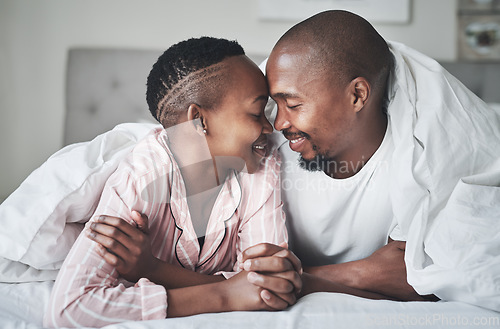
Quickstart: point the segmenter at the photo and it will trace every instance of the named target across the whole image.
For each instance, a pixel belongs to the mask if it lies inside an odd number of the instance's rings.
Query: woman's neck
[[[190,127],[190,123],[186,122],[176,126],[175,128],[168,128],[167,132],[169,143],[169,147],[177,163],[184,181],[187,196],[203,192],[211,189],[222,184],[225,180],[229,172],[228,170],[223,170],[222,167],[217,165],[211,154],[205,137],[198,134]]]

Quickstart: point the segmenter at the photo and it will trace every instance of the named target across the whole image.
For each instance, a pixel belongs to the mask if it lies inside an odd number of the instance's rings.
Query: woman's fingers
[[[98,243],[96,250],[110,265],[117,266],[126,258],[129,252],[123,245],[116,240],[109,237],[105,235],[91,231],[86,234],[90,239]]]
[[[275,273],[293,270],[294,269],[292,264],[287,258],[270,256],[271,257],[262,257],[254,259],[248,259],[242,264],[242,268],[246,271],[271,272]]]
[[[254,246],[247,248],[239,257],[240,262],[244,262],[248,259],[271,256],[285,248],[280,246],[268,243],[261,243]]]
[[[247,276],[247,280],[251,283],[260,287],[271,291],[278,294],[299,294],[302,288],[302,280],[300,276],[294,271],[289,271],[285,272],[268,274],[264,274],[253,272],[249,272]]]
[[[271,272],[275,273],[288,271],[292,270],[296,271],[299,275],[303,272],[300,260],[290,251],[286,249],[284,249],[269,257],[262,257],[251,259],[247,259],[244,263],[239,266],[246,271]]]
[[[295,271],[300,275],[304,272],[303,271],[302,265],[300,260],[293,252],[288,249],[281,249],[283,250],[276,252],[273,256],[277,257],[281,257],[285,258],[289,261],[290,261]]]
[[[96,248],[97,253],[102,257],[103,257],[106,262],[111,265],[115,267],[119,267],[123,266],[124,262],[124,260],[111,252],[105,248],[101,245],[97,245]]]
[[[280,294],[276,294],[268,290],[264,289],[260,292],[261,300],[272,310],[279,311],[277,310],[282,310],[286,308],[290,305],[293,305],[296,301],[295,297],[293,296],[289,296]]]
[[[101,215],[96,219],[94,223],[99,224],[103,224],[108,226],[107,231],[100,233],[104,234],[108,233],[113,235],[113,228],[119,231],[128,236],[133,237],[138,235],[139,231],[138,227],[132,225],[123,219],[121,218],[110,216],[105,215]]]
[[[136,224],[139,229],[140,230],[146,234],[149,234],[149,228],[148,217],[145,215],[138,212],[134,210],[131,215]]]

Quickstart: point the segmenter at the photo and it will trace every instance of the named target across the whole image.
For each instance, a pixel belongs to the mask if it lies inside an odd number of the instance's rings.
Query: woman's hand
[[[104,259],[109,264],[115,267],[119,274],[127,280],[131,282],[136,282],[143,277],[148,278],[150,274],[154,272],[158,264],[158,260],[153,255],[151,249],[151,242],[149,236],[148,217],[133,210],[132,218],[138,226],[134,227],[124,220],[120,218],[108,216],[101,216],[94,222],[90,226],[87,236],[92,240],[98,243],[97,251]]]
[[[173,289],[167,289],[168,301],[168,308],[167,313],[168,317],[175,317],[186,316],[209,312],[213,313],[235,311],[252,311],[267,310],[272,311],[283,310],[295,302],[295,296],[291,294],[292,300],[286,301],[248,281],[247,276],[251,273],[242,271],[229,279],[219,282]]]
[[[257,285],[252,283],[249,277],[256,273],[243,271],[222,283],[224,286],[224,293],[226,297],[229,309],[233,311],[268,310],[282,310],[296,303],[296,298],[293,292],[293,287],[287,279],[280,278],[276,278],[275,287],[277,291],[272,292]]]

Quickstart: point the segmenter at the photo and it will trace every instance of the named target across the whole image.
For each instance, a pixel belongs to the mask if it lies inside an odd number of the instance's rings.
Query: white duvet
[[[55,153],[40,167],[30,174],[17,190],[10,195],[0,206],[0,282],[25,282],[51,280],[55,279],[57,272],[79,233],[96,208],[104,184],[119,162],[142,137],[156,125],[152,124],[123,124],[89,142],[70,145]]]
[[[447,72],[435,61],[401,44],[390,43],[396,62],[391,101],[388,109],[395,148],[393,160],[391,187],[391,199],[399,230],[392,238],[407,240],[405,259],[407,265],[408,281],[420,294],[434,294],[444,300],[461,301],[500,311],[500,111],[487,105]]]

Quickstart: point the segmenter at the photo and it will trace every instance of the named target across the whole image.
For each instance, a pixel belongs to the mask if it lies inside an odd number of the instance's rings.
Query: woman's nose
[[[266,117],[264,115],[263,117],[263,133],[265,134],[269,134],[273,132],[273,127]]]

